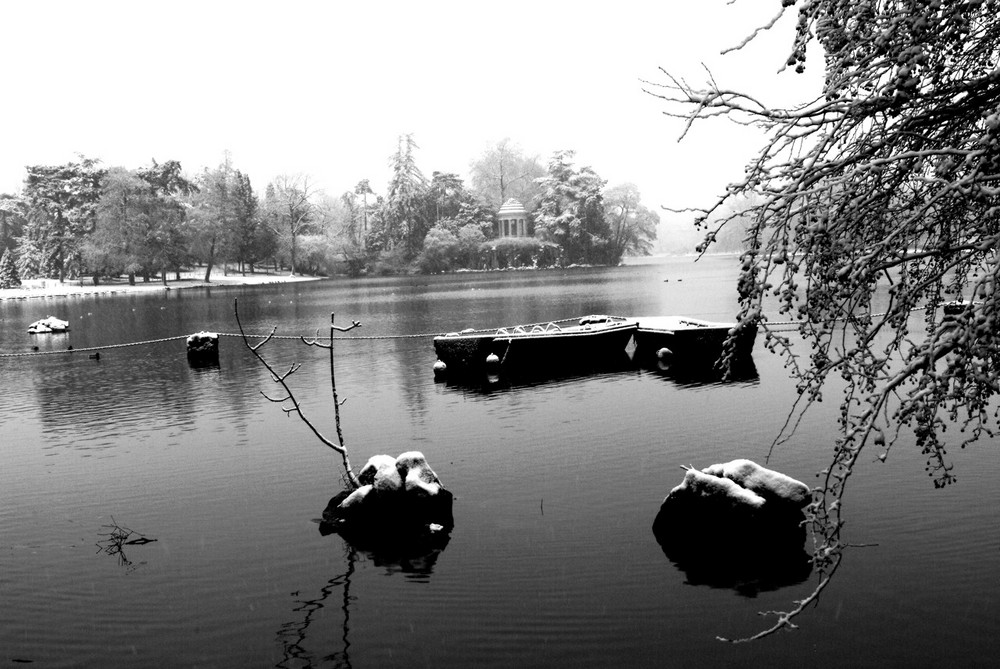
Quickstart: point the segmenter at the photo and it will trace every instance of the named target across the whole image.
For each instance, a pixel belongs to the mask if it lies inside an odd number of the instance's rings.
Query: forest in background
[[[353,276],[595,264],[616,265],[627,255],[646,255],[653,251],[660,215],[644,205],[635,184],[608,185],[591,167],[575,165],[573,150],[556,151],[545,166],[505,139],[471,162],[467,180],[454,173],[434,171],[428,179],[416,163],[417,144],[409,134],[399,138],[397,150],[388,160],[389,177],[385,193],[376,193],[365,178],[338,196],[323,192],[308,175],[279,175],[259,190],[226,154],[219,165],[190,175],[176,159],[135,168],[104,166],[99,159],[81,156],[65,165],[28,165],[20,193],[0,195],[0,287],[11,287],[23,279],[91,279],[95,284],[120,277],[163,280],[187,267],[204,266],[206,282],[217,268],[247,273],[262,269],[312,275],[348,274]],[[511,198],[521,202],[526,212],[526,236],[506,237],[499,235],[497,210]]]

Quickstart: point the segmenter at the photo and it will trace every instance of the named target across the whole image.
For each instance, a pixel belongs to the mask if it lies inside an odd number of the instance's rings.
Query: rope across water
[[[7,358],[67,354],[82,352],[91,352],[156,344],[187,339],[191,335],[179,335],[169,337],[133,342],[78,348],[70,348],[58,350],[34,351],[11,353],[0,353],[0,358]],[[345,340],[364,341],[430,338],[449,334],[445,332],[386,335],[374,335],[334,336],[333,339],[340,341]],[[299,340],[303,339],[312,340],[329,341],[330,337],[297,335],[283,335],[273,334],[270,339],[279,340]],[[221,332],[216,334],[220,337],[229,337],[242,338],[241,333],[231,333]],[[269,335],[265,334],[247,334],[249,339],[263,339]],[[474,330],[473,333],[496,332],[496,327],[479,330]]]
[[[187,339],[191,335],[179,335],[169,337],[133,342],[78,348],[69,348],[60,350],[34,351],[11,353],[0,353],[0,358],[12,358],[91,352],[156,344]],[[449,334],[444,332],[410,334],[334,336],[333,340],[344,341],[369,341],[428,338]],[[281,335],[273,334],[270,339],[281,340],[313,340],[328,341],[331,337],[295,335]],[[777,321],[768,323],[768,328],[784,327],[797,328],[804,321]],[[552,323],[573,322],[576,318],[524,324],[519,325],[526,330],[536,326],[545,326]],[[505,328],[487,328],[476,330],[464,330],[461,334],[478,334],[493,333]],[[241,333],[214,333],[221,337],[242,337]],[[248,338],[259,339],[266,338],[268,334],[247,334]],[[925,307],[915,307],[909,311],[921,310]],[[612,319],[624,319],[624,317],[611,316]],[[874,318],[885,314],[873,314]]]

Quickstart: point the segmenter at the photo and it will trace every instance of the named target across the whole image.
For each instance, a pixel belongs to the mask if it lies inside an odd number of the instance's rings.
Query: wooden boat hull
[[[700,367],[713,367],[723,354],[725,342],[736,326],[732,323],[721,323],[681,317],[638,317],[636,360],[641,363],[662,362],[675,366]],[[742,364],[749,362],[756,335],[756,327],[748,327],[738,333],[735,343],[733,363]]]
[[[575,369],[589,369],[626,364],[630,361],[630,345],[634,351],[637,324],[635,320],[622,320],[611,322],[555,327],[517,332],[505,329],[487,333],[455,333],[434,338],[434,345],[439,361],[446,365],[448,377],[497,373],[514,374],[519,372],[538,373]]]
[[[713,371],[723,353],[727,339],[736,326],[731,323],[719,323],[680,317],[648,317],[630,318],[591,316],[560,326],[553,323],[487,331],[467,331],[435,337],[434,344],[438,359],[435,372],[439,379],[476,378],[495,374],[509,377],[529,375],[533,377],[566,372],[578,374],[594,371],[632,368],[636,366]],[[737,335],[731,369],[737,373],[746,364],[752,365],[751,353],[757,328],[746,328]]]

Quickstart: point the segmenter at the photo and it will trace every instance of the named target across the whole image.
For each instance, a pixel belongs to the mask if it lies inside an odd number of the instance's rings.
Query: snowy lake
[[[29,661],[40,667],[694,667],[773,666],[866,667],[995,666],[1000,653],[1000,455],[995,438],[951,453],[959,483],[935,491],[912,441],[899,443],[886,463],[865,461],[849,485],[846,537],[864,547],[852,548],[820,601],[797,620],[800,627],[751,644],[729,645],[715,638],[751,635],[770,623],[759,611],[786,610],[815,587],[814,573],[761,578],[715,574],[669,560],[650,530],[662,499],[683,477],[682,465],[705,466],[743,456],[762,463],[795,395],[781,361],[756,344],[756,377],[734,383],[692,383],[655,370],[621,371],[487,390],[434,383],[430,337],[338,341],[336,374],[345,439],[357,468],[373,454],[421,450],[455,497],[455,528],[445,546],[417,555],[373,555],[320,532],[316,520],[339,487],[339,459],[258,391],[274,391],[266,375],[236,338],[223,337],[218,367],[192,368],[185,357],[183,340],[107,350],[95,361],[86,352],[0,359],[0,667]],[[613,268],[314,282],[305,284],[0,302],[0,352],[66,349],[150,340],[207,330],[234,333],[233,298],[249,331],[326,335],[331,311],[342,326],[359,319],[362,336],[399,336],[550,320],[587,314],[676,315],[728,321],[735,311],[735,259],[674,258]],[[836,402],[833,392],[770,459],[770,466],[813,485],[833,450]],[[328,436],[334,433],[327,360],[322,350],[281,339],[263,350],[280,364],[303,363],[292,379],[305,410]],[[27,324],[51,314],[72,322],[69,334],[30,337]],[[105,551],[107,536],[115,523],[156,541]],[[731,545],[733,555],[768,556],[768,545]]]

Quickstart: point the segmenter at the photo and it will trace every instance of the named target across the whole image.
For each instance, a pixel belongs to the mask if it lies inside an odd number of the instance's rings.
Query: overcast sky
[[[330,195],[339,195],[365,177],[381,193],[389,175],[388,160],[401,133],[412,133],[420,148],[415,157],[425,175],[444,170],[466,177],[470,162],[505,136],[544,164],[555,149],[576,149],[578,164],[591,166],[612,185],[630,180],[638,185],[648,207],[701,205],[738,175],[756,145],[751,132],[716,124],[695,130],[679,145],[680,123],[662,116],[660,102],[643,92],[642,80],[662,81],[660,66],[698,83],[705,79],[704,62],[722,84],[755,92],[765,99],[809,98],[815,93],[815,76],[775,75],[791,45],[790,24],[780,25],[742,53],[719,55],[776,13],[778,1],[742,0],[645,1],[417,2],[101,2],[6,2],[0,5],[0,78],[4,92],[0,113],[0,193],[18,190],[27,164],[56,164],[75,159],[77,153],[129,168],[176,158],[190,174],[220,163],[226,150],[259,190],[278,174],[307,173]]]

